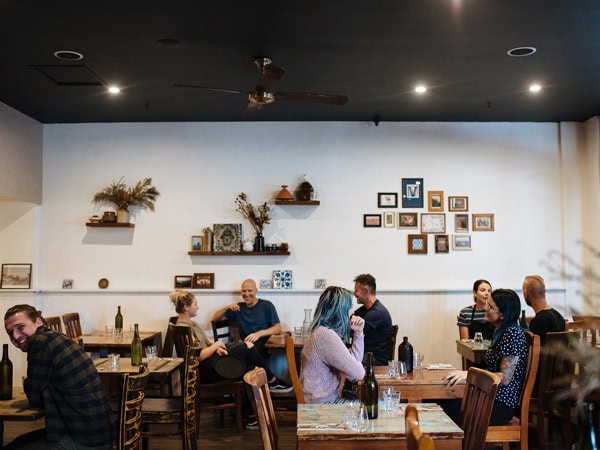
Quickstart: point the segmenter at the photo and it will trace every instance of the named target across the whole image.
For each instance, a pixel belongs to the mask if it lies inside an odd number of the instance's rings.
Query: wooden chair
[[[429,435],[422,435],[419,424],[417,407],[411,404],[406,407],[405,414],[405,429],[407,444],[407,450],[434,450],[434,444],[433,440]]]
[[[569,448],[573,441],[573,435],[571,427],[570,400],[556,401],[555,399],[558,394],[569,391],[575,374],[576,365],[569,355],[572,351],[572,347],[579,339],[579,331],[566,331],[564,332],[547,332],[546,337],[546,342],[540,358],[540,375],[538,379],[538,390],[530,404],[530,413],[537,416],[536,428],[537,426],[538,445],[541,450],[546,450],[546,419],[550,421],[556,419],[561,421],[565,446]],[[554,411],[560,412],[557,418]]]
[[[396,347],[396,343],[398,330],[398,325],[396,324],[392,326],[392,331],[390,339],[390,355],[389,360],[394,360]]]
[[[54,331],[62,333],[62,329],[61,320],[60,316],[47,316],[49,317],[44,317],[44,320],[49,327]]]
[[[143,365],[138,375],[125,374],[123,380],[123,385],[119,408],[119,418],[118,422],[119,428],[116,450],[138,450],[141,436],[142,410],[142,405],[144,398],[144,391],[150,371],[146,365]]]
[[[502,377],[498,375],[479,368],[472,367],[468,369],[466,385],[460,409],[459,422],[459,426],[464,430],[463,450],[483,450],[485,444],[486,436],[497,389]]]
[[[528,359],[524,385],[520,397],[520,412],[519,417],[513,417],[510,425],[500,426],[489,426],[486,437],[486,443],[503,443],[503,450],[509,450],[510,446],[509,442],[516,442],[520,444],[519,448],[522,450],[528,450],[529,426],[529,417],[530,401],[537,377],[540,354],[540,337],[528,331],[525,336],[528,348]]]
[[[78,342],[82,335],[83,335],[81,326],[79,313],[68,313],[62,315],[62,320],[64,325],[65,333],[69,337],[77,342]]]
[[[258,424],[264,450],[279,450],[279,436],[277,422],[273,405],[270,394],[266,372],[263,368],[257,368],[244,374],[244,381],[250,386],[252,394],[252,401]]]
[[[211,383],[201,383],[200,375],[198,378],[198,393],[196,397],[197,409],[197,425],[199,428],[200,409],[210,411],[219,411],[222,424],[224,420],[224,410],[229,409],[235,409],[236,413],[236,423],[238,432],[241,432],[243,428],[242,419],[242,403],[244,384],[242,380],[228,380]],[[193,334],[190,327],[169,324],[174,341],[176,351],[178,355],[182,354],[186,346],[194,343]]]
[[[285,333],[285,346],[286,356],[290,377],[296,398],[298,404],[304,404],[304,396],[302,386],[299,379],[298,371],[296,363],[296,356],[294,342],[293,337],[289,331]]]
[[[596,316],[583,316],[573,315],[574,321],[567,323],[566,330],[569,331],[581,331],[581,340],[594,346],[596,346],[598,342],[598,332],[600,329],[600,319]]]
[[[225,343],[229,342],[233,342],[241,340],[239,335],[239,331],[236,322],[230,321],[228,319],[212,320],[211,322],[213,333],[213,338],[214,342],[225,339],[224,340]]]
[[[173,355],[174,343],[172,335],[171,330],[168,325],[165,337],[164,343],[162,349],[161,357],[168,358],[172,357]],[[177,320],[178,320],[178,316],[170,316],[168,324],[176,324]]]
[[[181,436],[183,446],[183,450],[197,450],[196,400],[197,393],[199,357],[201,350],[199,344],[186,347],[184,354],[184,367],[181,381],[182,389],[182,398],[146,398],[142,406],[142,441],[144,450],[148,448],[148,438],[154,436]],[[150,425],[163,425],[165,424],[177,424],[179,428],[175,431],[158,432],[150,430]]]

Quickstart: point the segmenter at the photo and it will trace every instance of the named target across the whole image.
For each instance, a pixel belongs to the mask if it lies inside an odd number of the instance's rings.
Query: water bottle
[[[399,345],[398,350],[398,360],[405,363],[407,372],[410,373],[413,371],[413,346],[408,342],[408,337],[404,336],[403,338],[403,342]]]
[[[367,352],[367,360],[366,373],[361,388],[361,400],[367,410],[367,415],[370,420],[377,419],[378,415],[378,384],[374,373],[373,362],[373,352]]]
[[[3,354],[2,359],[0,362],[0,400],[8,400],[12,399],[13,373],[13,366],[8,356],[8,344],[3,344]]]
[[[137,322],[134,326],[134,334],[131,345],[131,364],[136,366],[142,365],[142,343],[139,334],[139,328]]]

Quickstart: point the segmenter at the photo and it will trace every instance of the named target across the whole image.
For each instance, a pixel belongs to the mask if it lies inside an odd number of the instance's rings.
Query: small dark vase
[[[262,232],[258,232],[256,236],[254,244],[254,252],[264,252],[265,250],[265,240]]]
[[[585,403],[580,407],[578,412],[579,426],[579,434],[580,432],[579,440],[576,446],[576,450],[598,450],[600,434],[598,419],[598,410],[596,406],[592,401],[588,403]]]

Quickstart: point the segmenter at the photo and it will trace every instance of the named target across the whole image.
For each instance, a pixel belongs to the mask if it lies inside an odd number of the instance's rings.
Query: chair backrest
[[[392,326],[392,330],[390,340],[390,355],[389,360],[394,360],[395,354],[396,342],[398,330],[398,326],[399,325],[395,324]]]
[[[198,365],[199,367],[199,358],[201,351],[200,345],[197,342],[192,345],[188,345],[184,351],[184,364],[182,384],[182,392],[185,438],[186,440],[191,439],[196,435],[196,428],[197,424],[196,417],[196,404],[197,390],[199,382]]]
[[[253,405],[257,420],[264,450],[279,450],[279,439],[277,423],[268,385],[267,375],[263,368],[257,368],[248,372],[244,376],[244,381],[251,387]]]
[[[434,450],[434,444],[432,439],[430,436],[422,434],[420,429],[417,409],[415,405],[408,405],[405,410],[405,431],[407,442],[407,450]]]
[[[290,332],[285,332],[285,346],[286,356],[290,377],[295,394],[296,398],[298,404],[304,404],[304,396],[302,386],[299,379],[297,366],[296,361],[294,341],[292,336]]]
[[[482,369],[471,367],[468,371],[467,376],[466,385],[460,409],[459,424],[464,431],[463,450],[483,450],[492,410],[498,386],[501,380],[500,376]]]
[[[65,334],[76,341],[83,335],[81,326],[79,313],[68,313],[62,315],[62,318],[65,330]]]
[[[116,450],[128,450],[139,449],[139,443],[141,435],[141,421],[142,415],[141,410],[144,397],[144,391],[148,377],[150,372],[147,366],[143,365],[140,369],[140,373],[137,375],[124,374],[123,385],[119,413],[119,429]]]
[[[528,360],[525,375],[525,380],[524,385],[521,391],[520,398],[521,437],[522,441],[527,442],[528,436],[528,423],[530,402],[536,382],[538,372],[540,356],[540,336],[536,335],[531,332],[527,332],[525,335],[526,341],[528,348]]]
[[[567,331],[563,332],[548,332],[546,335],[546,342],[541,355],[540,372],[538,379],[538,388],[537,397],[543,408],[545,403],[549,403],[557,394],[566,392],[571,389],[572,380],[575,375],[576,363],[572,357],[572,348],[579,339],[580,331]]]
[[[177,356],[181,357],[185,357],[186,347],[193,345],[194,341],[193,333],[191,327],[183,325],[176,325],[171,323],[168,325],[172,336]]]
[[[173,357],[173,351],[174,343],[170,327],[167,327],[167,330],[165,336],[164,344],[162,350],[161,357]],[[178,320],[178,316],[171,316],[169,319],[169,324],[176,324],[177,320]]]
[[[47,325],[54,331],[62,333],[62,327],[61,320],[60,316],[47,316],[49,317],[44,317],[44,319]]]
[[[598,342],[598,332],[600,329],[600,319],[596,316],[581,316],[573,315],[574,321],[572,322],[568,322],[566,329],[569,330],[581,330],[581,340],[590,344],[593,346],[596,346]]]
[[[237,323],[228,319],[220,319],[211,321],[213,333],[213,338],[214,342],[224,339],[227,340],[224,342],[233,342],[240,339],[238,330]]]

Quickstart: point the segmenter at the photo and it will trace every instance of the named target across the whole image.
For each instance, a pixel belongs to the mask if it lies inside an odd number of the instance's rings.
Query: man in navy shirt
[[[354,315],[361,317],[365,320],[364,332],[365,338],[363,364],[366,364],[366,353],[372,351],[375,365],[387,365],[391,352],[390,345],[392,329],[392,322],[390,314],[388,310],[376,297],[376,279],[370,274],[361,274],[354,279],[355,285],[354,295],[362,306],[354,312]]]
[[[274,305],[270,301],[257,298],[257,287],[255,281],[251,279],[247,279],[242,282],[240,291],[243,301],[238,303],[234,303],[218,310],[214,314],[212,320],[220,320],[224,318],[237,323],[241,339],[248,343],[252,343],[265,360],[268,355],[265,346],[270,336],[274,334],[280,334],[282,329],[278,315]],[[291,392],[292,386],[277,378],[269,371],[265,362],[263,366],[267,372],[270,390],[281,392]]]

